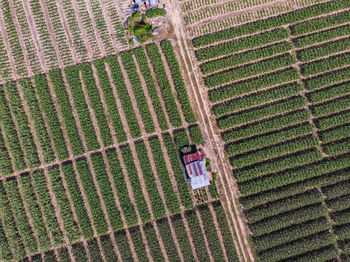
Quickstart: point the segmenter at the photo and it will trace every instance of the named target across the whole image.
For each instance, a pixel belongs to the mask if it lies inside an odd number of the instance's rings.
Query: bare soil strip
[[[62,6],[61,1],[56,1],[58,12],[59,17],[62,24],[68,40],[68,42],[73,59],[74,63],[82,62],[78,57],[77,53],[74,46],[74,42],[72,38],[71,34],[67,21],[66,15]],[[48,0],[44,0],[46,1]]]
[[[172,126],[170,120],[170,119],[167,113],[165,103],[163,98],[162,100],[162,93],[160,88],[159,85],[157,78],[150,60],[148,56],[147,52],[145,52],[145,56],[146,56],[148,64],[148,66],[150,69],[154,82],[154,83],[156,87],[157,92],[159,95],[160,101],[168,126],[170,129]],[[143,50],[145,51],[145,49]]]
[[[106,53],[104,45],[98,30],[97,27],[93,14],[91,5],[89,0],[87,1],[85,1],[87,9],[87,13],[89,14],[91,21],[92,26],[95,34],[99,49],[101,50],[103,57],[106,56]],[[93,0],[91,1],[95,1],[97,0]]]
[[[86,31],[82,23],[82,18],[80,17],[79,10],[77,4],[75,0],[72,0],[72,7],[73,7],[80,31],[82,35],[83,40],[86,48],[88,52],[89,60],[91,60],[93,55],[92,52],[92,50],[86,34]]]
[[[25,0],[21,0],[22,2],[23,8],[25,12],[26,17],[32,38],[37,52],[36,54],[39,59],[41,66],[41,67],[43,70],[47,70],[46,62],[42,51],[44,49],[43,48],[40,41],[39,42],[39,37],[35,28],[34,22],[32,18],[33,16],[29,7],[29,2]]]
[[[114,183],[106,153],[103,149],[102,153],[104,161],[109,178],[117,208],[118,208],[119,211],[123,222],[123,227],[126,228],[128,227],[126,221],[126,219],[120,204],[116,188],[115,187],[115,183]],[[96,67],[92,66],[93,73],[96,80],[96,84],[101,98],[102,105],[106,114],[108,121],[109,119],[108,124],[111,131],[114,144],[117,145],[117,140],[115,135],[112,134],[115,134],[116,133],[110,119],[108,112],[107,106],[105,102],[104,95],[101,88],[100,81],[99,83]],[[126,233],[128,240],[133,256],[133,257],[137,262],[137,255],[131,238],[130,233],[127,229]],[[98,133],[98,138],[101,146],[102,140],[100,134],[101,133]],[[95,116],[94,117],[95,121],[96,121]],[[94,125],[96,124],[98,123],[94,123]]]
[[[47,6],[41,2],[45,0],[40,0],[40,4],[45,18],[45,22],[47,26],[47,28],[49,32],[51,42],[55,50],[55,56],[58,62],[58,64],[59,68],[63,68],[63,63],[58,47],[56,36],[54,32],[53,27],[52,25],[49,17],[48,14]],[[50,69],[52,69],[51,67]],[[56,65],[56,62],[55,63]]]
[[[3,40],[8,56],[10,65],[11,65],[13,77],[15,80],[18,79],[18,73],[17,73],[15,61],[13,56],[11,50],[9,43],[8,37],[4,20],[2,18],[4,17],[2,11],[0,7],[0,29],[4,42]]]
[[[124,112],[123,112],[121,104],[118,97],[117,90],[114,84],[111,71],[108,64],[105,64],[107,73],[112,87],[117,107],[119,111],[122,123],[125,131],[128,138],[128,140],[132,140],[129,129]],[[131,184],[128,177],[126,167],[122,156],[119,147],[116,147],[116,149],[124,176],[128,191],[129,195],[129,197],[134,207],[138,220],[138,225],[142,225],[141,217],[137,208],[132,189]],[[150,251],[146,237],[142,226],[140,226],[141,236],[142,234],[143,241],[145,244],[147,254],[149,261],[153,261],[152,257],[151,256]],[[144,191],[145,186],[143,180],[141,182],[141,187]],[[138,172],[140,174],[140,168],[139,167]],[[148,207],[150,206],[150,202],[148,202]],[[147,198],[146,198],[146,204],[147,202]]]

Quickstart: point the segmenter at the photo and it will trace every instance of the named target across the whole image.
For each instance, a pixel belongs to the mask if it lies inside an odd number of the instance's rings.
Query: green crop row
[[[192,210],[190,211],[185,212],[185,217],[188,223],[190,230],[193,242],[197,255],[199,261],[206,261],[208,258],[208,252],[205,245],[203,245],[204,241],[204,237],[200,226],[198,218],[195,212],[195,211]]]
[[[26,256],[26,251],[15,221],[15,219],[9,205],[4,186],[1,182],[0,184],[0,207],[1,217],[0,217],[2,224],[4,232],[5,232],[8,244],[13,253],[14,259],[19,260]]]
[[[165,113],[162,107],[157,89],[154,82],[155,82],[152,75],[150,68],[148,64],[147,58],[145,54],[144,49],[140,48],[136,49],[134,49],[133,52],[134,53],[140,68],[140,70],[146,83],[149,95],[152,102],[153,107],[157,117],[159,126],[161,130],[166,130],[168,129],[168,125],[166,120]]]
[[[294,155],[284,157],[280,159],[266,162],[257,166],[239,171],[235,173],[236,180],[239,182],[243,182],[247,181],[273,173],[292,168],[312,163],[321,160],[322,156],[321,152],[316,149],[304,153],[298,152]]]
[[[86,251],[82,243],[77,243],[72,246],[72,251],[75,261],[88,261]]]
[[[110,130],[101,100],[101,99],[96,83],[91,66],[90,64],[82,64],[77,66],[82,74],[82,80],[90,101],[91,106],[94,112],[97,123],[99,128],[102,141],[104,146],[108,146],[114,143],[113,142]]]
[[[132,188],[134,197],[136,204],[138,210],[142,221],[144,222],[149,221],[151,217],[142,190],[140,186],[140,178],[141,174],[138,174],[135,165],[132,153],[129,147],[125,146],[120,148],[126,168],[128,177]],[[154,178],[149,175],[142,178],[146,180],[145,181],[148,192],[156,192],[154,191],[150,191],[149,185],[152,185],[153,188],[156,188],[155,182]],[[157,192],[159,194],[150,193],[150,200],[153,200],[160,201],[152,197],[158,198],[156,197],[160,194]],[[141,165],[141,169],[145,163],[144,161]],[[149,156],[146,153],[145,157]],[[159,205],[158,208],[163,208]],[[148,170],[152,171],[151,169],[147,169]],[[142,170],[143,171],[147,170],[146,169]],[[140,161],[141,164],[141,158]]]
[[[253,241],[256,247],[259,252],[273,248],[277,246],[280,246],[286,243],[294,241],[298,239],[307,237],[308,236],[313,235],[319,232],[327,230],[331,227],[325,217],[320,218],[289,227],[271,233],[256,237],[253,237]]]
[[[256,124],[242,127],[230,131],[222,134],[223,140],[226,142],[233,141],[238,139],[242,139],[247,137],[266,133],[275,130],[275,129],[298,123],[304,122],[309,120],[310,116],[309,112],[305,111],[296,111],[298,112],[293,112],[289,114],[276,117],[276,118],[264,120]]]
[[[91,156],[91,159],[93,166],[97,182],[100,189],[101,195],[107,212],[111,227],[115,232],[115,230],[123,228],[123,225],[118,208],[117,208],[113,192],[110,183],[103,158],[103,155],[98,154]]]
[[[271,202],[265,205],[259,206],[253,209],[249,209],[245,214],[245,217],[248,219],[249,223],[255,223],[261,220],[289,211],[303,207],[309,205],[322,202],[322,195],[316,190],[311,190],[300,194],[278,200],[277,201]]]
[[[165,261],[165,260],[162,254],[156,233],[155,232],[153,225],[150,223],[147,224],[143,226],[144,230],[150,251],[153,261]]]
[[[63,134],[54,104],[52,100],[47,81],[45,75],[39,75],[34,77],[36,91],[39,97],[41,108],[46,118],[49,129],[48,131],[52,138],[54,143],[55,147],[59,160],[63,160],[69,158],[69,154],[65,142]]]
[[[249,93],[251,92],[260,90],[264,88],[279,85],[299,79],[300,77],[297,69],[291,68],[280,72],[275,72],[259,77],[250,80],[232,84],[221,88],[209,91],[209,96],[210,100],[214,103],[220,101],[230,98],[236,97],[240,95]]]
[[[244,111],[239,112],[217,120],[219,128],[223,130],[231,127],[262,119],[268,117],[293,111],[301,108],[306,105],[306,99],[300,96],[296,96],[281,102],[281,101],[256,108],[252,110]]]
[[[341,139],[345,138],[350,136],[350,125],[348,124],[349,125],[344,125],[344,126],[322,132],[320,135],[323,143],[327,143]]]
[[[256,50],[252,50],[241,53],[235,54],[231,56],[216,60],[207,62],[201,65],[200,66],[201,70],[203,74],[207,74],[229,67],[237,66],[245,63],[264,58],[266,58],[282,53],[286,52],[292,49],[293,47],[292,43],[287,42],[278,43],[273,45],[266,46]]]
[[[348,167],[347,161],[349,160],[347,155],[343,157],[339,157],[335,159],[327,159],[309,166],[304,166],[299,168],[295,170],[291,170],[270,176],[260,178],[238,186],[242,195],[246,196],[254,194],[276,188],[307,179],[320,176],[328,173],[337,171]]]
[[[255,223],[249,225],[249,227],[252,232],[254,236],[261,236],[293,225],[298,224],[314,219],[319,218],[327,214],[327,210],[321,203],[317,203],[312,205],[307,206],[297,209],[282,213],[276,216],[270,217]]]
[[[101,252],[98,245],[97,239],[95,239],[87,242],[87,248],[88,248],[91,260],[91,261],[98,262],[103,262],[102,255],[101,257]]]
[[[87,198],[94,223],[96,230],[98,234],[103,234],[108,231],[108,227],[102,209],[100,200],[98,196],[96,187],[93,180],[92,175],[89,169],[88,163],[87,163],[86,159],[81,159],[76,162],[79,175],[85,194]]]
[[[153,117],[151,115],[147,101],[143,90],[141,81],[137,71],[135,63],[132,56],[132,52],[122,52],[121,55],[122,62],[129,79],[136,100],[137,106],[145,128],[146,133],[154,133],[155,129],[153,121]]]
[[[12,159],[13,159],[14,168],[19,171],[25,169],[26,165],[24,159],[24,157],[19,140],[15,125],[11,117],[10,109],[7,104],[3,88],[3,86],[0,86],[0,118],[2,126],[3,131],[5,136],[5,141],[7,142],[7,146]]]
[[[73,168],[72,163],[65,163],[62,167],[63,172],[64,176],[67,186],[69,194],[73,204],[75,213],[76,213],[80,230],[84,238],[91,239],[93,238],[93,233],[90,221],[85,208],[83,198],[81,194],[77,180],[76,175]]]
[[[250,95],[240,98],[225,102],[222,104],[215,105],[213,109],[216,116],[222,116],[228,113],[244,109],[271,101],[296,95],[303,89],[302,85],[298,83],[289,84],[280,86],[276,88],[270,89],[265,91]]]
[[[346,124],[350,122],[349,120],[350,118],[350,112],[346,112],[344,113],[337,114],[335,115],[330,117],[324,118],[318,120],[317,123],[318,128],[322,131],[336,126]]]
[[[54,153],[50,142],[50,138],[47,131],[39,106],[37,99],[35,96],[35,92],[33,87],[29,79],[23,79],[18,81],[18,86],[22,91],[24,95],[24,99],[28,106],[30,117],[35,128],[36,135],[36,139],[37,139],[40,145],[41,151],[43,155],[45,163],[49,163],[54,161],[55,159]]]
[[[306,82],[306,86],[308,90],[312,90],[323,87],[329,85],[342,82],[349,79],[350,77],[350,68],[346,68],[346,69],[328,73],[318,77],[309,79]]]
[[[140,142],[135,144],[135,146],[137,154],[140,164],[147,190],[150,200],[152,208],[153,213],[155,217],[156,218],[160,218],[165,216],[165,212],[164,205],[160,197],[160,193],[159,192],[156,184],[155,175],[152,171],[151,164],[149,159],[149,155],[145,146],[144,142]]]
[[[216,213],[217,219],[218,222],[221,230],[221,232],[223,239],[223,243],[226,250],[226,254],[229,260],[230,261],[234,262],[238,262],[239,260],[238,256],[237,255],[236,250],[231,233],[227,220],[225,216],[225,211],[222,205],[221,206],[221,202],[218,201],[213,203],[214,212]]]
[[[307,21],[293,26],[292,29],[293,35],[299,35],[308,33],[320,30],[328,27],[332,27],[340,24],[345,23],[350,21],[350,15],[348,11],[347,11],[333,15],[326,16],[319,18]]]
[[[7,262],[7,261],[11,261],[13,258],[12,252],[11,252],[9,244],[7,239],[5,235],[4,229],[1,223],[0,225],[0,259]]]
[[[313,17],[350,7],[350,3],[346,0],[337,0],[339,1],[334,1],[313,5],[309,7],[291,12],[282,14],[274,17],[246,24],[217,32],[193,39],[192,41],[194,46],[197,47],[208,45],[220,41],[230,39],[240,36],[250,34],[275,27],[298,22]]]
[[[71,262],[71,261],[68,249],[65,247],[64,247],[58,250],[58,261],[63,262]],[[42,260],[38,259],[38,262]],[[33,257],[32,260],[33,262]]]
[[[176,248],[175,244],[170,227],[167,218],[162,218],[164,219],[157,220],[156,224],[159,232],[164,244],[165,250],[167,254],[169,261],[180,261],[180,258]]]
[[[330,201],[326,200],[326,202],[327,208],[332,212],[337,212],[348,209],[350,206],[350,195],[345,195],[334,199],[328,200]]]
[[[299,240],[289,244],[284,245],[280,247],[265,251],[261,252],[258,256],[261,261],[279,261],[283,259],[290,258],[301,254],[306,253],[312,250],[316,250],[329,245],[334,242],[334,236],[330,232],[326,231],[325,232],[319,233],[315,235]]]
[[[130,97],[128,93],[127,88],[125,84],[124,79],[117,57],[111,56],[106,58],[106,62],[108,63],[112,76],[114,84],[117,90],[118,96],[129,127],[130,133],[133,138],[141,137],[141,132]]]
[[[145,244],[143,241],[142,235],[140,231],[140,227],[138,226],[136,226],[132,228],[129,228],[131,239],[134,245],[135,251],[137,255],[138,261],[142,262],[146,262],[148,261],[147,252],[146,254]]]
[[[190,136],[191,140],[191,143],[195,144],[200,145],[204,143],[204,141],[201,130],[198,124],[193,126],[189,127]]]
[[[109,235],[104,235],[106,236],[102,236],[100,239],[102,249],[107,262],[111,262],[118,261],[118,258],[114,250],[114,247],[111,239]]]
[[[300,61],[305,62],[316,59],[336,53],[350,49],[350,40],[348,37],[347,39],[343,39],[332,42],[306,50],[301,50],[297,52],[298,58]]]
[[[213,87],[224,84],[241,79],[246,78],[276,70],[280,68],[287,67],[297,62],[296,61],[295,57],[289,54],[285,54],[280,56],[259,62],[244,66],[217,73],[209,76],[204,79],[205,83],[207,87]]]
[[[53,204],[52,204],[50,195],[45,177],[43,172],[37,172],[32,175],[33,180],[34,190],[37,194],[39,203],[43,211],[43,215],[44,215],[46,219],[46,223],[49,235],[53,241],[55,247],[61,246],[63,243],[63,235],[59,226],[56,216]]]
[[[297,47],[300,48],[312,45],[318,43],[331,40],[342,36],[346,36],[350,34],[350,25],[346,25],[339,27],[330,29],[325,31],[319,32],[309,35],[304,36],[294,39],[294,41]]]
[[[84,151],[83,146],[73,114],[73,111],[69,101],[70,101],[66,90],[65,84],[63,80],[61,71],[55,70],[49,73],[50,78],[55,94],[58,105],[60,109],[65,127],[74,156],[75,155],[81,155]]]
[[[335,198],[342,196],[346,194],[350,194],[350,181],[348,180],[344,181],[342,181],[339,183],[324,187],[322,189],[323,194],[326,196],[327,200]]]
[[[326,101],[327,100],[335,98],[348,94],[350,94],[350,83],[344,83],[344,84],[333,86],[329,88],[325,89],[312,93],[311,92],[308,96],[310,100],[310,102],[314,104]]]
[[[72,211],[65,192],[60,175],[60,170],[56,167],[49,170],[48,172],[53,191],[63,223],[65,231],[70,243],[75,242],[81,238],[78,226],[76,221],[74,220]]]
[[[349,106],[350,101],[350,97],[348,96],[331,101],[327,102],[324,104],[317,105],[312,107],[312,109],[314,116],[319,117],[328,115],[334,113],[344,110],[346,110]]]
[[[342,54],[336,56],[330,57],[326,59],[313,62],[305,64],[302,65],[301,68],[303,75],[308,76],[309,76],[322,73],[328,71],[336,69],[350,64],[350,54]]]
[[[195,51],[196,56],[199,61],[203,61],[214,58],[219,56],[231,54],[243,50],[250,49],[256,47],[260,47],[267,44],[278,41],[288,38],[290,34],[287,29],[280,28],[275,30],[244,38],[229,42],[227,42],[217,45]]]
[[[11,82],[4,85],[5,92],[8,98],[8,105],[7,105],[10,109],[17,127],[19,137],[22,143],[22,147],[29,166],[30,168],[34,168],[40,166],[40,162],[37,151],[36,145],[35,145],[33,136],[29,127],[29,122],[23,107],[15,82]]]
[[[163,137],[164,142],[170,161],[170,163],[172,167],[180,196],[181,201],[185,208],[191,208],[193,205],[191,197],[189,191],[189,187],[186,182],[183,168],[182,168],[180,160],[176,151],[177,150],[173,141],[170,135],[168,134],[164,134]]]
[[[349,137],[348,139],[330,143],[331,144],[327,144],[323,145],[323,148],[327,155],[328,154],[330,156],[334,156],[350,152],[350,141]]]
[[[104,64],[106,60],[104,58],[103,60],[99,60],[94,62],[94,65],[97,71],[97,74],[100,85],[104,95],[104,100],[107,106],[108,113],[115,131],[116,135],[116,137],[119,143],[125,142],[127,139],[120,116],[119,110],[118,110],[113,92],[110,82],[110,80]]]
[[[176,141],[176,146],[179,147],[187,145],[191,144],[190,143],[189,138],[187,134],[185,129],[181,129],[179,130],[175,130],[174,133],[174,141]]]
[[[90,115],[87,103],[84,96],[84,92],[82,88],[82,83],[80,79],[79,67],[69,67],[65,69],[65,73],[74,102],[74,106],[77,112],[81,127],[85,140],[88,151],[96,150],[100,148],[92,121]]]
[[[181,251],[185,260],[190,262],[194,262],[195,261],[190,244],[189,238],[186,231],[181,215],[176,215],[171,217],[172,225],[174,229]]]
[[[172,91],[171,86],[167,77],[163,62],[159,51],[156,45],[152,44],[147,46],[146,49],[158,81],[166,108],[171,123],[174,127],[178,127],[182,125],[181,117],[180,116],[179,111],[176,104],[174,95]]]
[[[317,138],[311,135],[304,137],[294,140],[284,142],[284,143],[267,148],[263,148],[253,152],[253,153],[244,154],[240,156],[235,156],[231,161],[232,165],[236,168],[240,168],[271,159],[272,158],[294,153],[299,151],[317,146],[318,144]]]
[[[134,208],[130,199],[125,180],[116,152],[113,150],[114,151],[109,151],[106,153],[111,172],[111,174],[113,178],[115,187],[117,192],[118,198],[120,205],[125,217],[126,221],[129,226],[137,224],[137,217]]]
[[[123,261],[133,261],[132,255],[126,234],[127,233],[123,230],[124,231],[119,231],[114,233],[114,237]]]
[[[6,176],[12,174],[13,170],[10,157],[7,149],[5,145],[4,140],[1,133],[1,127],[0,130],[0,176]]]
[[[332,213],[331,216],[332,222],[333,220],[335,224],[349,224],[350,222],[350,209],[346,209],[341,211]]]
[[[36,199],[35,193],[33,189],[29,175],[19,177],[19,188],[25,204],[27,206],[29,214],[30,215],[34,231],[35,231],[37,239],[40,252],[44,252],[50,250],[50,243],[46,229],[43,220],[41,211]]]
[[[237,142],[230,144],[226,147],[226,151],[232,156],[242,154],[250,151],[269,146],[282,142],[286,140],[309,134],[313,132],[313,126],[308,123],[305,123],[300,125],[286,128],[281,130],[275,131],[272,133],[265,134],[249,139],[242,141]]]
[[[199,211],[203,224],[204,229],[209,245],[210,252],[214,259],[214,261],[223,261],[225,260],[225,256],[220,243],[217,230],[216,231],[214,219],[208,206],[201,206],[200,208],[199,206]]]
[[[337,240],[339,241],[340,240],[344,240],[349,239],[350,225],[350,224],[347,224],[343,225],[338,225],[334,228],[334,232],[337,236]]]
[[[23,243],[25,248],[29,254],[35,254],[38,249],[38,245],[35,237],[29,223],[20,193],[19,193],[17,181],[14,179],[6,181],[3,185],[9,202],[10,212],[12,211],[12,213],[15,219],[19,233],[22,237]]]
[[[23,50],[22,50],[20,42],[16,28],[14,20],[14,17],[11,11],[11,7],[9,2],[5,0],[1,0],[0,3],[0,7],[2,10],[2,18],[5,25],[4,27],[6,31],[8,39],[8,41],[11,51],[15,64],[15,69],[17,74],[21,76],[25,76],[28,75],[28,71],[26,65]]]
[[[341,168],[332,172],[325,172],[320,176],[315,176],[308,179],[305,179],[296,183],[286,185],[282,187],[260,192],[255,194],[243,197],[240,198],[240,202],[244,207],[246,209],[250,209],[262,205],[266,204],[270,202],[295,195],[309,190],[313,187],[318,186],[322,187],[334,184],[348,179],[349,168]]]
[[[160,142],[158,138],[154,138],[149,140],[149,142],[153,156],[153,158],[157,171],[157,175],[161,183],[161,184],[165,198],[168,210],[172,214],[176,213],[180,211],[179,207],[179,203],[173,186],[171,182],[170,175],[168,170],[166,164],[162,151]]]
[[[192,109],[183,78],[173,47],[170,41],[166,40],[161,43],[161,48],[163,53],[165,57],[171,73],[175,89],[176,89],[178,99],[179,99],[186,121],[191,124],[196,122],[196,118]]]

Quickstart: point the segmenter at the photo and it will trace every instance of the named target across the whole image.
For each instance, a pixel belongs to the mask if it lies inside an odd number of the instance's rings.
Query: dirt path
[[[240,255],[243,256],[246,261],[253,261],[254,257],[248,242],[248,236],[244,222],[240,216],[241,212],[238,206],[237,199],[237,188],[233,188],[234,184],[231,173],[228,167],[228,162],[225,158],[223,144],[214,129],[214,123],[208,118],[211,116],[210,107],[208,100],[203,97],[204,92],[199,90],[200,82],[200,76],[194,65],[195,58],[191,54],[188,45],[188,41],[185,33],[180,11],[178,5],[170,0],[169,0],[167,5],[173,15],[171,18],[174,26],[174,30],[182,57],[188,62],[184,64],[183,72],[185,70],[191,82],[192,93],[194,94],[194,99],[196,102],[200,119],[200,123],[208,123],[201,126],[206,127],[204,131],[205,137],[209,137],[208,146],[210,148],[213,155],[213,159],[217,159],[220,172],[218,178],[219,182],[223,187],[224,198],[227,205],[224,205],[226,212],[229,212],[233,225],[235,229],[239,245],[236,252]]]

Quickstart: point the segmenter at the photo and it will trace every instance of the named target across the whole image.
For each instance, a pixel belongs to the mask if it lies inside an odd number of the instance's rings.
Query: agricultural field
[[[350,2],[345,0],[317,2],[308,1],[308,6],[294,6],[293,11],[250,22],[192,39],[194,53],[206,91],[207,104],[213,115],[217,131],[220,135],[237,187],[239,199],[257,261],[350,261],[350,207],[349,203],[350,161],[350,88],[350,41]],[[205,6],[199,1],[190,1],[182,4],[196,3],[201,10],[210,10],[211,0]],[[185,11],[184,18],[202,19],[189,16]],[[261,1],[246,1],[253,3]]]
[[[179,146],[204,143],[202,133],[190,100],[172,42],[168,40],[155,44],[151,44],[91,62],[71,66],[11,82],[7,82],[0,86],[0,175],[0,261],[91,261],[207,261],[208,257],[213,261],[238,261],[232,228],[214,182],[208,187],[193,191],[187,182],[177,151]]]
[[[0,51],[0,83],[11,80],[16,80],[23,77],[30,77],[50,70],[64,67],[75,64],[93,60],[113,54],[128,47],[123,27],[125,16],[119,6],[114,1],[108,0],[87,1],[81,0],[64,0],[60,1],[50,0],[31,0],[27,1],[19,0],[0,0]]]

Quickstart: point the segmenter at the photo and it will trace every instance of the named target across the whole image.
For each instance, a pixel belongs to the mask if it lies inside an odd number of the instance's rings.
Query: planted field
[[[85,2],[77,0],[51,1],[25,1],[16,0],[9,2],[4,0],[0,4],[0,13],[2,28],[0,40],[1,64],[0,83],[6,81],[44,72],[60,67],[88,61],[106,56],[127,48],[128,45],[123,27],[125,17],[121,10],[115,5],[98,1]]]
[[[310,0],[310,6],[268,18],[240,25],[192,39],[194,50],[209,97],[209,104],[216,119],[215,123],[225,145],[225,150],[241,196],[240,199],[259,261],[324,261],[350,255],[347,247],[349,240],[349,194],[347,187],[349,179],[349,122],[349,39],[350,34],[348,27],[350,5],[348,1],[328,1],[312,5]],[[182,7],[193,2],[185,2]],[[204,7],[199,12],[210,8]],[[191,12],[191,17],[198,13]]]
[[[117,56],[111,56],[92,62],[67,67],[5,84],[0,86],[1,111],[0,124],[0,179],[0,261],[9,261],[25,259],[51,261],[116,261],[120,259],[127,261],[148,261],[152,259],[159,261],[195,261],[207,252],[213,252],[213,257],[226,260],[236,256],[233,238],[214,185],[210,190],[202,190],[200,200],[197,192],[193,192],[188,183],[177,151],[179,146],[195,143],[199,145],[204,143],[202,132],[185,85],[183,74],[171,41],[166,41],[159,44],[153,44],[124,52]],[[217,242],[207,248],[199,241],[195,246],[190,240],[195,236]],[[201,212],[191,210],[202,202]],[[223,227],[222,231],[213,230],[213,226]],[[188,218],[186,211],[195,215]],[[221,217],[219,222],[216,213]]]

